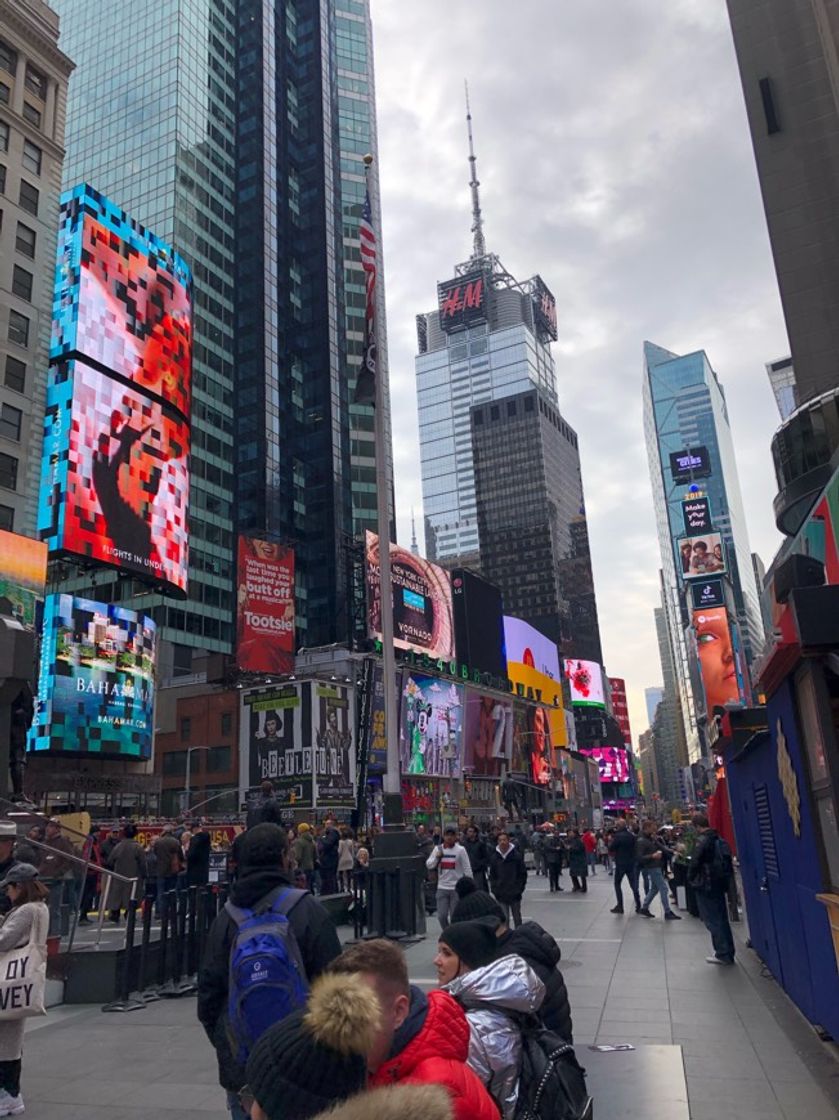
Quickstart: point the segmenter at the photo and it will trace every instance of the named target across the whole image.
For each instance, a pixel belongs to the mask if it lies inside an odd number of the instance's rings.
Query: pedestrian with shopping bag
[[[25,1018],[45,1013],[46,945],[49,923],[49,913],[46,900],[50,891],[39,879],[38,869],[29,864],[21,863],[11,868],[0,883],[0,891],[4,891],[11,902],[11,909],[0,927],[0,1117],[20,1115],[25,1108],[20,1088]]]

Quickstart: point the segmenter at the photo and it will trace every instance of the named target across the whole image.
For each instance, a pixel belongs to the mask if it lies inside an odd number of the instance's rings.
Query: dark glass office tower
[[[482,575],[501,588],[505,612],[528,621],[557,643],[563,656],[586,659],[602,664],[602,652],[590,556],[577,437],[546,392],[534,389],[470,408],[472,453]]]
[[[70,82],[66,131],[65,186],[87,181],[185,256],[194,274],[194,343],[190,517],[189,598],[184,604],[150,594],[132,580],[100,575],[95,587],[87,586],[97,599],[125,602],[151,612],[162,629],[161,676],[190,671],[192,650],[229,651],[233,640],[234,576],[234,401],[235,99],[236,26],[233,0],[159,0],[154,9],[88,0],[51,0],[61,17],[60,45],[78,64]]]
[[[365,190],[363,154],[377,151],[370,16],[367,0],[241,0],[238,6],[237,272],[237,510],[240,530],[281,540],[296,548],[298,575],[298,643],[310,647],[345,638],[347,540],[367,528],[376,530],[376,496],[372,409],[351,404],[363,341],[365,289],[359,254],[358,227]],[[380,376],[387,378],[381,243],[379,235],[378,315]],[[369,175],[374,227],[380,236],[376,162]]]
[[[189,670],[190,648],[232,651],[236,532],[264,535],[291,545],[297,552],[297,644],[309,646],[345,639],[348,540],[377,522],[372,409],[351,404],[364,330],[365,285],[358,250],[358,226],[365,190],[363,154],[377,151],[370,14],[368,0],[158,0],[153,15],[137,8],[136,25],[126,19],[127,5],[85,0],[54,0],[63,19],[61,45],[78,63],[70,88],[65,184],[87,180],[181,252],[194,270],[195,336],[189,599],[184,605],[143,594],[142,607],[152,612],[174,650],[175,666]],[[378,316],[380,376],[388,378],[377,172],[375,162],[370,176],[374,226],[379,234]],[[142,589],[123,580],[101,583],[96,596],[127,600]]]

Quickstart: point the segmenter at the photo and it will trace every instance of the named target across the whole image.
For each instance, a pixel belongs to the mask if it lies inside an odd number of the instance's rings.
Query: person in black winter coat
[[[505,920],[509,921],[511,909],[516,928],[522,924],[521,901],[526,884],[527,873],[522,852],[511,842],[508,834],[503,832],[499,834],[497,847],[490,853],[489,874],[492,893],[501,904],[505,912]]]
[[[641,904],[638,888],[638,873],[636,859],[636,837],[628,828],[626,820],[619,819],[609,847],[614,863],[614,885],[616,897],[616,905],[611,912],[620,914],[624,912],[623,897],[621,886],[622,880],[626,877],[633,893],[636,912],[640,912]]]
[[[509,929],[500,904],[488,894],[476,888],[473,880],[464,878],[456,886],[458,900],[451,914],[451,923],[486,919],[493,919],[501,923],[496,929],[498,957],[514,954],[520,955],[534,971],[545,986],[546,994],[538,1013],[544,1025],[568,1041],[573,1043],[573,1027],[568,995],[563,975],[557,966],[561,958],[561,951],[555,939],[535,921],[525,921],[515,930]]]
[[[326,895],[337,893],[337,871],[339,859],[339,850],[340,836],[334,822],[331,818],[327,818],[318,846],[318,854],[321,878],[321,894]]]
[[[273,823],[277,825],[282,825],[282,811],[280,805],[275,796],[273,784],[268,780],[261,782],[261,798],[247,813],[246,828],[249,829],[261,823]]]
[[[568,856],[569,870],[574,892],[587,893],[587,885],[588,863],[586,849],[577,829],[568,829],[566,845]]]
[[[188,886],[203,886],[208,883],[211,846],[210,835],[205,826],[201,825],[192,835],[187,852],[186,861],[186,880]]]
[[[222,910],[211,925],[198,982],[197,1016],[216,1051],[220,1085],[228,1092],[228,1106],[238,1108],[237,1094],[246,1083],[245,1070],[236,1063],[230,1047],[227,1031],[230,953],[236,930],[236,923],[226,910]],[[272,823],[255,825],[243,835],[238,852],[238,878],[231,891],[231,902],[236,906],[252,908],[278,887],[292,884],[288,866],[288,837],[285,830]],[[307,978],[310,983],[341,953],[341,947],[333,921],[317,901],[307,892],[290,911],[288,919],[299,947]]]
[[[562,892],[563,888],[559,882],[566,853],[561,838],[554,832],[544,840],[542,849],[547,868],[549,878],[550,892]]]
[[[467,852],[476,886],[483,891],[487,891],[487,872],[489,864],[489,848],[485,841],[481,839],[476,826],[469,826],[466,830],[462,843]]]

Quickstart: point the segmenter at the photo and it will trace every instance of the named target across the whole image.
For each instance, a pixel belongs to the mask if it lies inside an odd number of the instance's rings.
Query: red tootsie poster
[[[240,536],[238,550],[238,588],[237,663],[241,670],[262,673],[291,673],[294,669],[295,640],[294,553],[290,548],[271,542]]]

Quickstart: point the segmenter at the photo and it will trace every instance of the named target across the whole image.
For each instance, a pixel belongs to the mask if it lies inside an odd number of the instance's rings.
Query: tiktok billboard
[[[62,196],[61,204],[38,523],[39,534],[51,552],[113,566],[149,583],[164,593],[185,598],[187,582],[192,323],[192,281],[190,269],[178,254],[98,192],[83,184]]]

